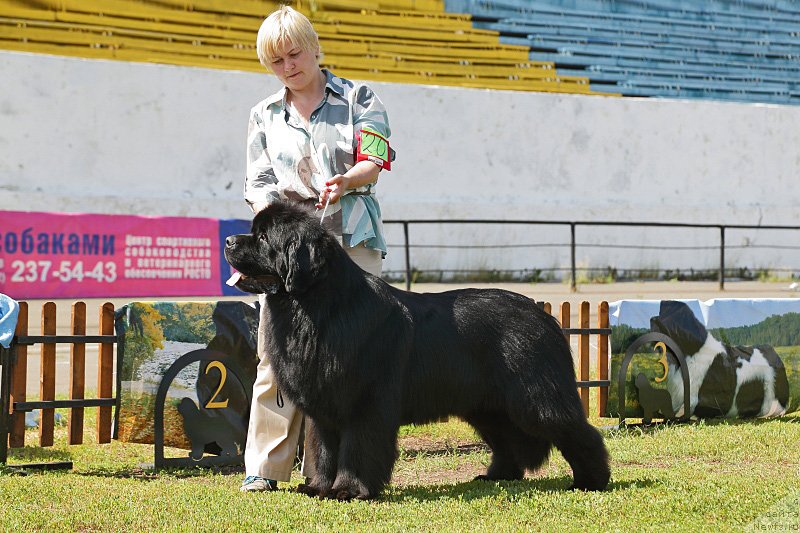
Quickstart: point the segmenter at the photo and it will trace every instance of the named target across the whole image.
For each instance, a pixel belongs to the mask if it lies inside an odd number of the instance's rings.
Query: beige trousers
[[[303,415],[290,401],[278,393],[278,388],[262,342],[265,306],[265,295],[259,295],[262,312],[259,326],[257,351],[260,360],[254,385],[245,453],[246,476],[254,475],[278,481],[289,481],[298,445]],[[381,276],[382,258],[380,251],[367,248],[362,245],[347,249],[348,255],[364,270],[376,276]],[[304,461],[302,474],[309,477],[313,472],[313,465]]]

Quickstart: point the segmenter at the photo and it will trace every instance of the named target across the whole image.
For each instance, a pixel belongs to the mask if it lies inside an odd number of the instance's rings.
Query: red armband
[[[366,129],[362,129],[356,132],[357,145],[356,154],[356,162],[367,160],[386,170],[391,170],[391,150],[388,140],[376,132]]]

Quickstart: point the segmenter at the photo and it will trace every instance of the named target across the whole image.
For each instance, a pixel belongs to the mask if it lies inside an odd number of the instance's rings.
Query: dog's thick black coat
[[[396,457],[397,432],[400,424],[428,422],[455,415],[473,425],[494,452],[485,479],[521,479],[526,469],[537,469],[545,460],[554,444],[572,466],[575,489],[604,490],[610,478],[607,453],[600,433],[587,422],[578,396],[571,352],[557,321],[528,298],[507,291],[467,289],[435,294],[419,294],[398,290],[360,269],[313,215],[298,207],[277,203],[260,212],[253,221],[252,233],[227,238],[225,257],[243,276],[236,286],[251,293],[267,293],[267,349],[280,388],[312,421],[311,449],[316,453],[316,476],[300,489],[311,495],[343,499],[376,497],[389,480]]]

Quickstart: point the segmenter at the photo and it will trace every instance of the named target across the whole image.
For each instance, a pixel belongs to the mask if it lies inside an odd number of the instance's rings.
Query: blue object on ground
[[[14,334],[17,322],[19,310],[19,303],[5,294],[0,293],[0,345],[9,349]]]
[[[36,409],[25,413],[25,424],[26,428],[35,428],[39,426],[40,410]],[[66,418],[62,415],[57,412],[54,415],[54,424],[60,426],[66,425]]]

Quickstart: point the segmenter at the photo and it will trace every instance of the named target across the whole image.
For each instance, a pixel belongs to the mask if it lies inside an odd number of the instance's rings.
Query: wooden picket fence
[[[27,302],[20,302],[19,317],[11,349],[7,350],[3,362],[3,410],[0,424],[0,462],[5,463],[7,458],[7,447],[15,448],[25,446],[25,413],[40,408],[38,445],[45,448],[54,444],[55,408],[69,408],[68,423],[68,444],[82,444],[84,429],[84,408],[97,407],[96,420],[96,443],[107,443],[111,441],[113,407],[115,406],[113,366],[113,346],[117,341],[114,329],[114,306],[110,303],[103,304],[99,310],[99,335],[86,335],[86,305],[83,301],[72,304],[70,335],[57,335],[57,308],[55,302],[48,302],[42,305],[40,335],[31,335],[28,329],[29,311]],[[56,401],[56,344],[70,344],[69,384],[69,399]],[[99,343],[97,393],[99,398],[85,399],[86,378],[85,347],[87,343]],[[40,345],[40,377],[38,401],[27,401],[27,366],[30,346]]]
[[[54,439],[54,414],[56,408],[69,408],[68,421],[68,444],[83,444],[84,408],[97,407],[96,443],[109,443],[112,436],[112,407],[117,405],[117,395],[114,391],[113,362],[113,346],[118,340],[115,334],[113,303],[104,303],[99,310],[99,335],[86,335],[86,304],[78,301],[72,305],[70,335],[56,335],[56,303],[46,302],[41,309],[41,330],[39,335],[31,335],[28,329],[28,303],[21,301],[18,323],[12,348],[4,351],[3,370],[3,408],[0,414],[0,464],[6,463],[8,447],[15,448],[25,446],[25,413],[35,409],[41,409],[38,444],[42,447],[52,446]],[[608,303],[604,301],[598,304],[596,315],[596,327],[591,327],[590,302],[580,302],[577,327],[571,325],[571,309],[569,301],[560,304],[558,317],[566,337],[577,336],[577,361],[576,370],[579,392],[586,414],[590,415],[590,388],[599,388],[596,414],[606,416],[607,410],[609,379],[608,354],[609,326]],[[56,344],[70,344],[69,387],[69,399],[56,401]],[[41,345],[39,401],[28,401],[26,392],[27,384],[27,366],[29,346]],[[99,398],[85,399],[86,372],[85,349],[86,343],[99,343],[97,392]],[[590,377],[590,348],[592,335],[596,337],[596,377]],[[547,313],[552,314],[551,303],[538,303]]]
[[[609,370],[609,336],[611,332],[609,322],[609,309],[607,301],[602,301],[598,304],[596,313],[597,327],[591,327],[591,311],[589,302],[583,300],[578,307],[578,327],[571,327],[571,306],[569,302],[561,302],[558,317],[564,332],[568,339],[573,335],[578,337],[578,349],[576,371],[581,400],[587,417],[591,415],[590,404],[590,388],[599,388],[597,399],[597,415],[601,417],[607,416],[608,390],[610,385]],[[596,350],[597,372],[596,379],[591,378],[590,352],[591,340],[592,335],[596,336]],[[552,314],[552,307],[550,303],[544,301],[541,306],[547,313]]]

